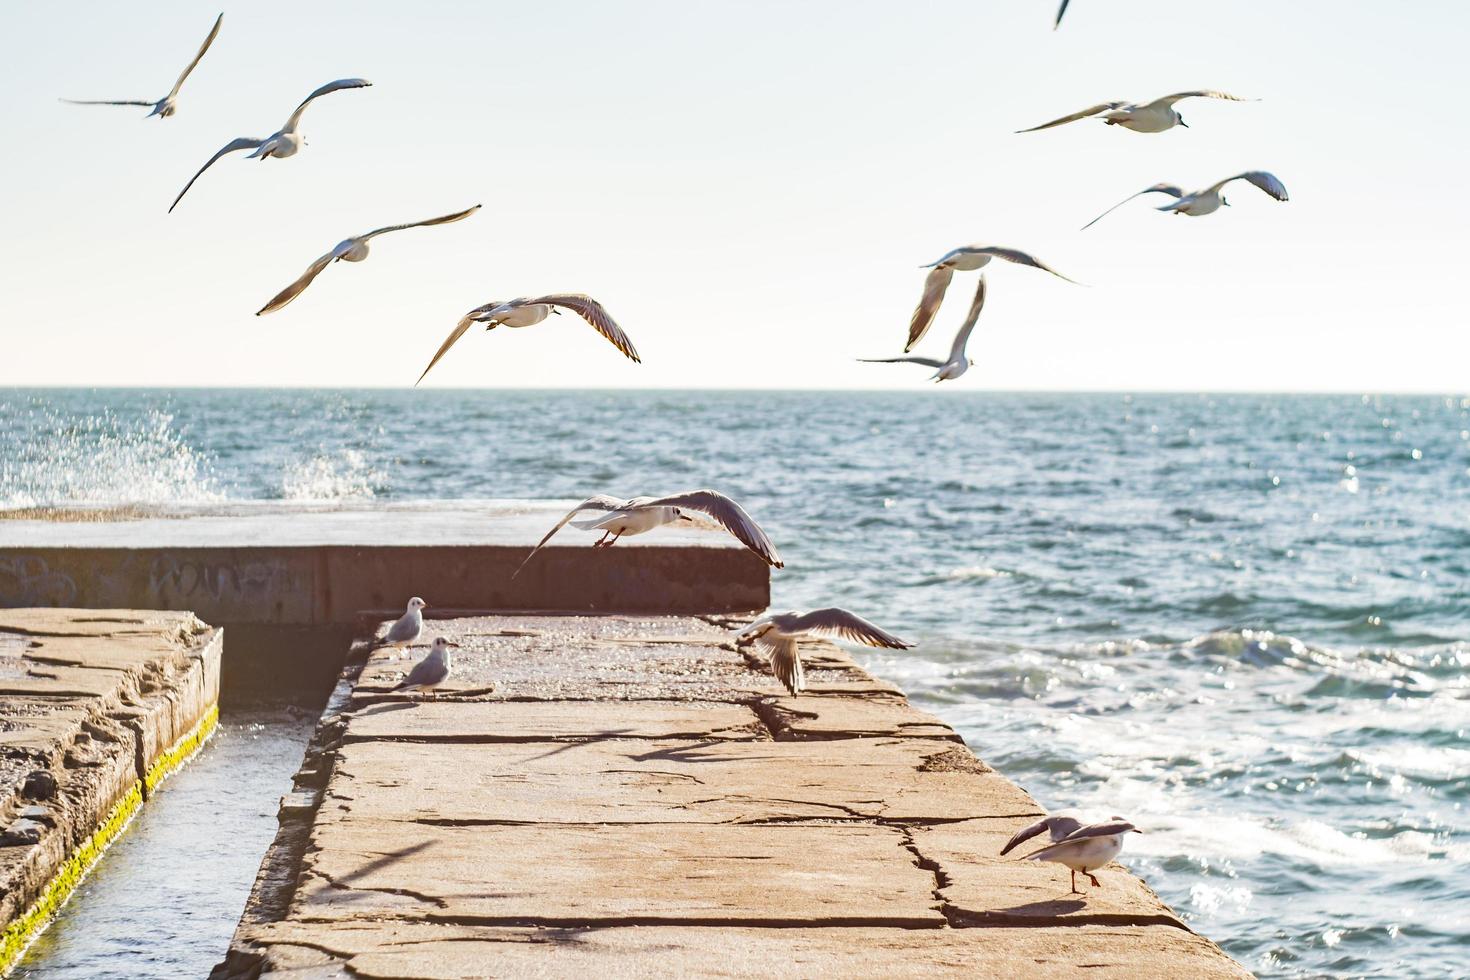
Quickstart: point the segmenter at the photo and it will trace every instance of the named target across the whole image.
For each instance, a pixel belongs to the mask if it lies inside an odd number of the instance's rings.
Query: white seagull
[[[200,176],[215,162],[228,153],[249,148],[254,151],[246,158],[266,159],[271,157],[284,158],[295,155],[304,143],[297,130],[304,110],[313,100],[330,93],[345,89],[368,87],[373,84],[363,78],[333,80],[313,91],[293,112],[280,130],[268,137],[260,139],[242,137],[231,141],[214,154],[189,181],[169,208],[170,213]]]
[[[967,342],[977,322],[985,300],[987,286],[984,274],[979,279],[977,290],[966,319],[955,336],[948,359],[944,361],[916,356],[880,359],[859,359],[866,363],[916,363],[937,369],[931,380],[938,382],[956,379],[964,375],[974,362],[966,356]]]
[[[1036,132],[1101,114],[1102,121],[1109,126],[1118,126],[1140,133],[1159,133],[1177,126],[1189,127],[1174,106],[1176,102],[1189,98],[1209,98],[1232,101],[1251,101],[1216,90],[1194,90],[1165,96],[1146,103],[1130,103],[1123,101],[1106,102],[1028,129],[1015,131],[1019,133]]]
[[[361,262],[369,255],[369,240],[379,235],[416,227],[445,224],[462,220],[477,211],[482,206],[478,204],[471,208],[456,213],[411,223],[382,227],[361,235],[343,240],[330,251],[314,261],[300,277],[270,300],[256,315],[261,315],[283,308],[303,292],[326,267],[334,261]]]
[[[401,647],[413,645],[420,637],[423,629],[423,618],[422,611],[427,605],[421,597],[413,597],[408,601],[405,614],[392,624],[382,638],[375,640],[368,648],[374,650],[387,647]]]
[[[1126,833],[1143,833],[1130,822],[1116,818],[1109,822],[1082,826],[1058,842],[1026,856],[1026,860],[1060,863],[1071,870],[1071,893],[1080,893],[1076,886],[1076,876],[1079,871],[1089,878],[1095,887],[1101,887],[1101,882],[1091,873],[1110,862],[1121,852]]]
[[[179,76],[170,92],[157,102],[145,100],[84,100],[62,99],[66,103],[81,105],[110,105],[151,107],[152,111],[145,118],[157,116],[162,120],[175,114],[177,96],[184,82],[202,59],[219,33],[223,17],[221,13],[195,56]]]
[[[451,642],[441,635],[435,639],[429,653],[415,665],[402,682],[391,689],[396,692],[424,691],[433,692],[448,679],[451,671],[450,648],[459,646]]]
[[[416,385],[473,324],[484,323],[488,331],[498,326],[517,328],[532,326],[559,312],[558,307],[568,309],[580,316],[633,362],[642,363],[631,341],[600,303],[586,294],[549,294],[534,298],[523,297],[508,301],[494,301],[476,308],[462,317],[423,371]]]
[[[1140,196],[1151,193],[1164,193],[1176,199],[1172,202],[1155,209],[1193,216],[1202,216],[1210,214],[1230,204],[1221,193],[1224,186],[1232,181],[1244,179],[1278,201],[1289,201],[1287,189],[1277,177],[1267,171],[1249,171],[1226,178],[1207,188],[1191,193],[1186,193],[1178,186],[1165,183],[1155,184],[1126,198],[1083,226],[1084,231],[1116,209]]]
[[[796,638],[803,635],[829,636],[875,647],[894,649],[909,649],[915,644],[898,638],[859,616],[842,608],[830,607],[803,613],[791,612],[769,615],[755,621],[737,633],[735,638],[737,643],[750,642],[769,653],[772,671],[793,696],[805,690],[804,675]]]
[[[955,271],[971,271],[982,269],[994,258],[1043,270],[1069,282],[1074,282],[1028,254],[1015,249],[993,246],[971,245],[954,249],[935,262],[923,267],[931,269],[926,278],[922,297],[911,318],[908,340],[903,350],[908,353],[928,330],[934,319]]]
[[[585,500],[570,511],[546,534],[512,575],[513,580],[531,559],[555,534],[569,523],[578,528],[604,531],[603,536],[592,547],[612,547],[620,537],[641,534],[671,523],[695,520],[687,512],[698,513],[712,519],[770,566],[782,568],[784,564],[770,539],[754,520],[732,499],[714,490],[701,489],[660,497],[642,496],[624,500],[607,495],[596,495]],[[582,511],[597,511],[600,515],[589,519],[573,520]]]
[[[1045,833],[1049,835],[1051,841],[1055,843],[1064,840],[1083,826],[1081,820],[1071,814],[1061,813],[1045,816],[1023,828],[1013,835],[999,853],[1003,856],[1024,842]]]

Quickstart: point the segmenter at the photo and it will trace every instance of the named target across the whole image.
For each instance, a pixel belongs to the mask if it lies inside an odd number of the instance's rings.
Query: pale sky
[[[586,291],[603,301],[644,354],[635,366],[578,319],[467,335],[428,378],[427,386],[770,387],[922,388],[925,369],[853,362],[899,354],[927,263],[958,244],[980,242],[1025,248],[1089,288],[1015,266],[991,267],[989,303],[969,348],[978,365],[952,389],[1463,391],[1470,347],[1461,291],[1470,225],[1470,141],[1463,122],[1470,6],[1459,2],[1075,0],[1060,31],[1050,30],[1055,0],[940,2],[464,2],[22,3],[0,5],[5,229],[0,245],[0,384],[409,386],[462,312],[490,300],[554,291]],[[1182,103],[1190,128],[1143,136],[1087,121],[1038,134],[1011,133],[1100,101],[1154,96],[1211,87],[1263,101]],[[1078,227],[1126,195],[1163,179],[1193,188],[1257,167],[1277,173],[1293,197],[1281,205],[1243,183],[1228,193],[1235,206],[1198,220],[1157,213],[1139,199],[1083,234]],[[347,75],[369,77],[375,87],[329,95],[305,113],[305,150],[287,160],[221,159],[171,216],[165,209],[192,172],[232,137],[270,135],[313,87]],[[366,263],[333,265],[290,308],[258,319],[253,312],[344,236],[461,209],[477,202],[485,208],[466,222],[379,238]],[[161,98],[223,8],[222,34],[183,90],[174,118],[144,120],[147,109],[65,106],[56,98]],[[960,274],[922,353],[942,357],[973,291],[974,274]]]

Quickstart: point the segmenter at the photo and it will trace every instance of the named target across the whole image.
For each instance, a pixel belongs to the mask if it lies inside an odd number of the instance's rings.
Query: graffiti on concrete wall
[[[77,586],[69,574],[51,569],[45,559],[32,555],[8,556],[0,555],[0,607],[65,606],[73,604],[77,596]]]
[[[274,581],[287,573],[283,564],[277,561],[244,561],[179,558],[161,554],[152,563],[149,573],[149,593],[155,597],[170,595],[183,598],[208,596],[215,601],[259,593],[268,589]]]

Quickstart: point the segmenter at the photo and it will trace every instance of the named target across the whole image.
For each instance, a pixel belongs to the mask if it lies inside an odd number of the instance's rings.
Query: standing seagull
[[[304,142],[297,131],[304,110],[313,100],[330,93],[344,89],[368,87],[373,84],[363,78],[333,80],[313,91],[293,112],[280,130],[268,137],[260,139],[242,137],[231,141],[214,154],[189,181],[169,208],[170,213],[200,176],[215,162],[228,153],[246,149],[254,149],[247,158],[267,159],[271,157],[284,158],[295,155]]]
[[[519,328],[538,324],[553,314],[560,315],[557,307],[566,308],[579,315],[633,362],[642,363],[631,341],[599,302],[584,294],[552,294],[535,298],[524,297],[505,302],[494,301],[473,309],[461,319],[433,357],[416,383],[421,382],[428,372],[474,323],[485,323],[487,331],[499,326]]]
[[[221,13],[195,56],[179,76],[170,92],[163,98],[155,102],[144,100],[125,100],[119,101],[62,99],[61,101],[81,105],[114,105],[151,107],[152,111],[145,118],[156,116],[165,119],[176,113],[176,98],[184,82],[202,59],[219,33],[223,15]]]
[[[578,528],[604,531],[603,537],[594,543],[594,548],[612,546],[620,537],[640,534],[677,521],[694,521],[685,511],[699,513],[711,518],[772,567],[783,568],[784,564],[768,536],[734,500],[714,490],[702,489],[661,497],[642,496],[625,500],[605,495],[594,495],[576,506],[547,533],[512,575],[513,580],[537,552],[560,530],[569,523]],[[582,511],[597,511],[605,515],[580,521],[572,521]]]
[[[1056,814],[1046,816],[1023,828],[1013,835],[999,853],[1002,857],[1024,842],[1040,835],[1046,832],[1054,843],[1064,840],[1083,826],[1080,820],[1070,814]]]
[[[334,261],[361,262],[369,255],[369,241],[376,236],[415,227],[445,224],[462,220],[482,207],[478,204],[469,209],[456,213],[412,223],[379,228],[362,235],[346,239],[339,243],[329,252],[314,261],[300,277],[279,293],[257,312],[257,316],[283,308],[303,292],[326,267]]]
[[[974,362],[966,356],[967,342],[976,324],[985,300],[987,286],[985,277],[982,272],[975,296],[966,319],[955,336],[948,360],[942,362],[934,359],[915,356],[881,359],[859,359],[866,363],[917,363],[938,369],[930,379],[937,382],[956,379],[964,375]]]
[[[1103,113],[1102,120],[1107,126],[1118,126],[1140,133],[1159,133],[1177,126],[1189,128],[1173,105],[1180,100],[1197,97],[1236,101],[1248,100],[1215,90],[1194,90],[1165,96],[1148,103],[1130,103],[1119,101],[1103,103],[1031,128],[1016,131],[1020,133],[1040,131]]]
[[[796,638],[803,635],[829,636],[876,647],[894,649],[910,649],[914,644],[896,637],[870,622],[844,609],[832,607],[803,613],[790,612],[762,617],[736,634],[736,643],[749,642],[769,652],[772,671],[793,696],[805,690],[804,675]]]
[[[1041,861],[1063,864],[1071,869],[1071,893],[1080,893],[1076,886],[1076,876],[1079,871],[1089,878],[1095,887],[1101,887],[1101,882],[1091,873],[1114,859],[1121,852],[1126,833],[1143,833],[1131,823],[1117,818],[1109,822],[1083,826],[1058,842],[1026,856],[1026,860]]]
[[[397,692],[423,691],[434,692],[449,677],[451,669],[450,648],[457,646],[442,636],[435,639],[428,655],[414,666],[405,679],[391,690]]]
[[[927,275],[921,300],[911,319],[908,340],[903,350],[908,353],[928,330],[934,319],[955,271],[971,271],[982,269],[994,258],[1043,270],[1069,282],[1074,282],[1028,254],[1014,249],[993,246],[971,245],[954,249],[935,262],[923,267],[933,270]]]
[[[1286,202],[1290,199],[1283,183],[1271,173],[1263,171],[1249,171],[1227,178],[1203,190],[1187,194],[1178,186],[1165,183],[1156,184],[1126,198],[1083,226],[1084,231],[1119,207],[1140,196],[1151,193],[1163,193],[1175,198],[1173,202],[1156,209],[1192,216],[1202,216],[1210,214],[1229,203],[1220,192],[1225,185],[1235,180],[1244,179],[1278,201]]]
[[[370,651],[387,647],[402,647],[412,645],[420,638],[423,628],[422,610],[427,607],[425,601],[419,597],[414,597],[409,600],[404,615],[392,624],[382,638],[374,641],[369,647]]]

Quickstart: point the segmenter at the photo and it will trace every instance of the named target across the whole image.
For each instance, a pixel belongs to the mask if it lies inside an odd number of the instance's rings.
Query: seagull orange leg
[[[1071,870],[1071,893],[1078,894],[1082,894],[1076,886],[1076,870]]]

